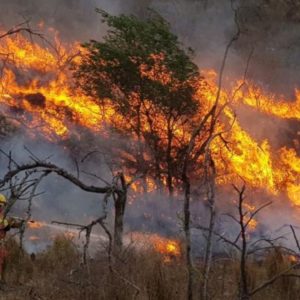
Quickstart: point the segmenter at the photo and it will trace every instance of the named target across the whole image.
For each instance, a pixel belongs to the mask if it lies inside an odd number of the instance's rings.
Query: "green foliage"
[[[170,31],[169,24],[157,14],[152,14],[145,22],[132,15],[112,16],[102,10],[97,10],[101,15],[104,23],[106,23],[109,29],[107,34],[102,41],[91,41],[83,45],[87,51],[83,58],[82,63],[76,71],[75,76],[83,89],[89,94],[101,98],[107,97],[117,102],[118,107],[124,115],[130,112],[132,104],[130,98],[133,93],[137,94],[141,100],[147,99],[164,110],[172,109],[184,113],[195,113],[196,102],[192,100],[195,89],[195,84],[199,78],[198,68],[182,48],[176,36]],[[143,76],[141,69],[147,72],[155,68],[157,72],[153,77]],[[158,79],[159,73],[168,74],[170,80],[163,82]]]
[[[75,67],[74,75],[79,86],[88,94],[100,100],[107,98],[129,126],[120,126],[116,123],[115,130],[127,135],[136,135],[138,142],[137,148],[127,151],[137,157],[136,167],[129,160],[130,168],[145,174],[151,174],[159,183],[167,176],[168,188],[172,195],[172,184],[180,165],[182,149],[185,145],[174,142],[175,130],[184,126],[183,132],[189,127],[193,129],[193,116],[199,112],[199,102],[195,95],[201,80],[197,66],[193,63],[188,53],[182,47],[176,35],[171,32],[169,24],[159,15],[152,12],[146,20],[142,20],[132,15],[113,16],[102,10],[98,10],[104,23],[108,26],[108,31],[101,41],[91,41],[85,44],[81,63]],[[156,163],[147,165],[142,154],[141,145],[143,141],[151,152],[148,156]],[[105,101],[101,102],[105,105]]]

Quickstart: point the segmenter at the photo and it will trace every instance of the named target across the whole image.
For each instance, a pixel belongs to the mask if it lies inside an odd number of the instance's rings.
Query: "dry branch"
[[[100,187],[86,184],[80,180],[75,176],[69,173],[64,169],[59,167],[54,164],[46,162],[38,161],[37,162],[21,165],[14,169],[6,173],[2,180],[0,180],[0,186],[3,186],[5,184],[15,176],[24,171],[33,170],[33,172],[43,172],[54,173],[68,180],[72,183],[80,188],[85,191],[95,193],[100,193],[104,194],[112,190],[111,186],[104,187]]]

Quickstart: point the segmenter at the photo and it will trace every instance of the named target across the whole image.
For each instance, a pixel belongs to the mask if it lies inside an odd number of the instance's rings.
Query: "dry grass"
[[[186,272],[183,261],[179,260],[168,263],[164,263],[161,256],[149,250],[141,251],[131,249],[124,252],[119,258],[115,259],[113,270],[110,270],[106,253],[100,251],[94,259],[89,261],[89,269],[81,264],[81,257],[72,241],[62,236],[56,238],[52,247],[34,257],[20,252],[18,245],[14,240],[8,241],[7,245],[11,251],[7,268],[7,285],[4,290],[0,292],[0,299],[11,300],[28,300],[47,299],[63,300],[70,299],[75,300],[114,299],[125,300],[129,299],[146,300],[176,300],[185,299],[185,286]],[[211,299],[236,299],[238,287],[239,269],[238,261],[234,259],[221,258],[214,260],[210,282]],[[249,263],[249,285],[253,287],[289,266],[291,262],[277,250],[272,252],[262,261]],[[300,279],[292,277],[284,277],[255,296],[254,300],[262,300],[299,299],[300,291]],[[195,293],[198,299],[200,298],[201,262],[198,262],[195,271]],[[297,269],[294,273],[300,273]],[[139,288],[139,293],[135,287]]]

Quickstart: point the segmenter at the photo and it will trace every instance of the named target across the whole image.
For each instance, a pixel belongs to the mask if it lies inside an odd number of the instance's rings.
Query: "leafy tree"
[[[101,41],[93,40],[83,45],[85,49],[81,63],[77,66],[74,74],[81,88],[89,95],[103,100],[109,98],[116,111],[123,116],[126,121],[126,127],[116,123],[116,128],[135,135],[138,141],[138,147],[136,155],[136,171],[153,175],[159,183],[163,180],[167,181],[168,190],[172,195],[177,166],[180,159],[179,155],[184,142],[175,139],[175,130],[179,128],[186,128],[197,110],[199,105],[194,96],[200,81],[200,77],[197,66],[192,62],[190,56],[182,48],[176,36],[170,30],[169,24],[160,16],[152,11],[146,20],[141,20],[132,15],[112,16],[102,10],[97,10],[101,15],[103,21],[108,27],[108,32]],[[145,161],[145,144],[150,151],[151,160]]]

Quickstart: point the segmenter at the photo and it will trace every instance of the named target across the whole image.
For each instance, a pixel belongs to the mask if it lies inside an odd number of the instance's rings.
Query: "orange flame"
[[[171,262],[173,259],[181,257],[181,250],[179,242],[177,240],[173,240],[165,238],[163,238],[157,235],[153,235],[150,240],[153,244],[154,248],[158,253],[162,254],[164,258],[164,262]]]
[[[27,223],[29,228],[32,229],[38,229],[42,228],[46,226],[46,223],[42,222],[33,221],[35,222],[33,222],[31,221]]]
[[[29,239],[31,241],[37,241],[41,239],[37,236],[30,236]]]
[[[158,253],[162,255],[163,260],[165,263],[169,263],[181,257],[182,255],[180,243],[178,240],[174,239],[169,239],[156,234],[144,233],[146,234],[136,232],[131,234],[133,240],[137,242],[142,244],[143,246],[150,247],[156,251]]]
[[[55,35],[55,50],[48,46],[33,43],[22,35],[7,37],[1,40],[0,53],[7,53],[6,61],[1,78],[0,103],[1,107],[5,109],[5,113],[41,133],[50,140],[65,139],[73,132],[74,127],[79,126],[106,135],[104,124],[115,124],[120,128],[128,128],[129,124],[114,109],[113,102],[105,98],[102,106],[93,99],[84,95],[75,88],[67,67],[71,59],[76,63],[80,61],[76,55],[81,50],[77,43],[68,46],[63,45]],[[294,102],[287,101],[281,96],[270,95],[251,83],[247,83],[244,88],[238,89],[234,88],[234,97],[223,89],[220,94],[220,104],[228,104],[225,108],[218,126],[220,130],[224,131],[223,137],[228,143],[225,148],[223,140],[216,138],[211,146],[218,173],[218,184],[223,185],[233,182],[242,177],[249,187],[264,189],[271,194],[285,193],[293,205],[300,206],[300,158],[295,149],[284,148],[277,150],[273,149],[267,139],[259,143],[248,132],[243,129],[234,113],[234,108],[241,104],[254,108],[260,112],[284,119],[300,119],[300,91],[296,89]],[[199,83],[198,91],[195,96],[201,101],[201,111],[195,118],[197,122],[213,104],[216,96],[217,86],[215,82],[217,74],[212,70],[208,70],[203,74],[207,81]],[[163,54],[154,54],[150,56],[155,65],[150,69],[143,64],[140,69],[141,75],[164,83],[169,83],[171,77],[161,63],[165,59]],[[160,133],[162,142],[166,140],[167,134],[164,118],[159,109],[146,100],[145,109],[150,107],[156,114],[156,119],[153,125],[155,131]],[[188,141],[191,135],[190,129],[183,124],[175,128],[176,141]],[[151,192],[156,188],[154,180],[150,178],[147,183]],[[149,125],[146,119],[142,119],[143,130],[150,133]],[[131,93],[132,101],[138,100],[138,95]],[[132,186],[138,193],[141,189],[138,184]],[[242,82],[238,80],[234,86],[239,86]],[[230,123],[232,129],[226,130]],[[145,153],[145,160],[150,159]]]

